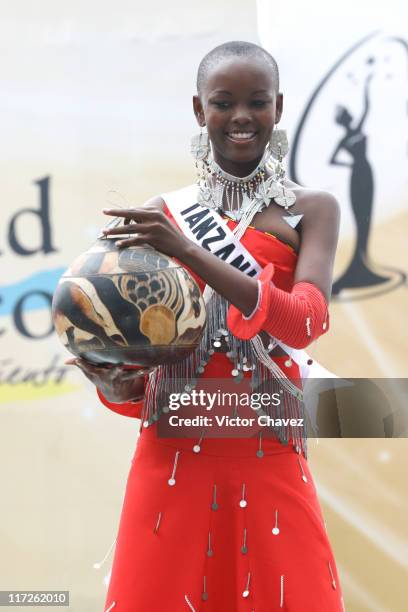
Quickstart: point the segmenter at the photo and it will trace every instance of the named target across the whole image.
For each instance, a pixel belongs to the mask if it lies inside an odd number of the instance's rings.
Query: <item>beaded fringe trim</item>
[[[200,376],[214,353],[220,349],[231,360],[231,375],[238,384],[242,380],[246,371],[252,371],[251,386],[253,391],[266,393],[270,396],[275,393],[281,393],[282,401],[276,406],[272,405],[256,410],[257,416],[266,415],[274,419],[285,420],[286,424],[269,426],[280,441],[286,445],[291,438],[298,452],[303,452],[305,458],[307,453],[306,434],[305,427],[293,426],[287,422],[291,419],[305,419],[302,390],[295,386],[268,353],[278,343],[271,335],[267,351],[259,335],[248,341],[241,340],[232,335],[226,326],[228,301],[212,290],[206,305],[207,311],[207,323],[202,335],[200,343],[196,350],[182,361],[159,366],[150,374],[142,417],[144,428],[159,420],[160,414],[169,412],[168,399],[170,393],[189,393],[194,389]]]

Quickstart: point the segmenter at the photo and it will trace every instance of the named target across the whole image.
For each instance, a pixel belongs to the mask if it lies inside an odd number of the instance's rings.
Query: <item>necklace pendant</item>
[[[261,183],[255,193],[255,198],[258,202],[264,206],[268,206],[271,198],[268,187],[265,183]]]
[[[264,208],[270,206],[271,200],[281,195],[282,191],[280,187],[276,182],[275,177],[271,177],[266,181],[260,183],[255,193],[255,199],[259,204],[261,210]]]
[[[245,210],[250,204],[251,203],[251,199],[247,193],[243,193],[241,207],[241,209]]]
[[[213,203],[211,190],[205,187],[200,187],[197,197],[197,203],[201,205],[207,207],[212,208],[214,207]]]
[[[304,215],[302,214],[298,215],[294,215],[292,214],[288,216],[282,216],[282,218],[288,225],[294,229],[298,224],[301,220]]]
[[[290,207],[294,205],[296,201],[296,197],[294,193],[292,191],[285,189],[283,189],[281,194],[280,194],[274,198],[275,203],[285,208],[285,209]]]

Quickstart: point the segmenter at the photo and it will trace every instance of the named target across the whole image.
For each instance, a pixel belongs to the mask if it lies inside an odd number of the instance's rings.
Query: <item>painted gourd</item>
[[[88,251],[76,259],[59,281],[53,299],[52,312],[56,332],[66,348],[75,355],[96,364],[134,364],[144,366],[153,366],[183,359],[197,347],[206,321],[205,304],[198,285],[189,273],[176,261],[146,245],[119,250],[112,239],[99,239]]]

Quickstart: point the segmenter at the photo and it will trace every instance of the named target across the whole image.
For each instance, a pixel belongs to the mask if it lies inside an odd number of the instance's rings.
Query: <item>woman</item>
[[[283,382],[284,400],[279,415],[300,415],[299,388],[294,382],[301,374],[290,348],[304,348],[328,329],[327,304],[330,296],[333,264],[339,230],[339,207],[334,197],[324,192],[301,188],[283,177],[279,159],[275,165],[270,160],[270,149],[280,158],[284,139],[270,140],[281,115],[283,102],[276,63],[266,51],[251,43],[231,42],[215,48],[201,61],[197,79],[198,94],[192,99],[198,126],[207,128],[210,144],[203,135],[194,140],[193,150],[201,175],[200,187],[150,199],[143,208],[104,212],[136,222],[126,226],[129,237],[118,241],[118,249],[147,243],[180,261],[195,277],[203,291],[206,285],[208,321],[202,343],[200,357],[204,356],[193,376],[203,379],[218,378],[256,381],[257,386],[270,392]],[[307,612],[330,612],[344,609],[336,568],[307,462],[304,435],[291,426],[275,426],[273,437],[263,438],[261,434],[239,439],[189,438],[158,438],[155,432],[167,406],[158,407],[157,390],[180,371],[172,364],[151,372],[146,389],[144,375],[117,367],[106,369],[74,360],[98,388],[101,399],[109,407],[128,416],[140,416],[142,397],[146,396],[142,414],[143,424],[128,481],[105,610],[114,612],[204,610],[215,612],[264,612],[276,609]],[[211,228],[224,238],[220,249],[208,236]],[[119,228],[104,232],[111,237],[124,230]]]
[[[357,235],[355,247],[352,259],[347,269],[339,279],[333,284],[332,291],[334,295],[339,294],[342,289],[371,286],[387,282],[389,278],[377,274],[371,270],[367,255],[369,235],[372,215],[374,192],[374,179],[371,165],[367,157],[367,137],[364,131],[364,127],[370,107],[369,87],[373,74],[369,74],[366,78],[364,92],[364,107],[362,115],[357,124],[353,126],[353,118],[348,109],[342,106],[338,107],[336,113],[336,123],[345,128],[345,133],[337,145],[329,161],[331,165],[351,167],[350,188],[350,197],[352,209],[356,224]],[[351,157],[351,162],[340,161],[337,155],[345,150]]]

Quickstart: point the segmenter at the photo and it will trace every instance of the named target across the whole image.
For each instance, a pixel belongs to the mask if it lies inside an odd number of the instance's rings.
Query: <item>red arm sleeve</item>
[[[271,335],[292,348],[301,349],[306,347],[329,329],[329,315],[326,301],[321,291],[313,283],[305,282],[296,282],[290,293],[275,287],[271,281],[274,273],[274,264],[268,264],[258,277],[258,302],[256,307],[249,317],[245,317],[236,307],[230,306],[227,318],[227,324],[232,333],[239,338],[247,340],[253,337],[263,329]]]

